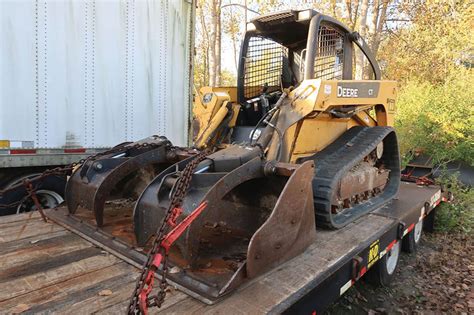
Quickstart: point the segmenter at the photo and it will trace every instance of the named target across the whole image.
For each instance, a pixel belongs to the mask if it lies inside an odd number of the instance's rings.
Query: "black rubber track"
[[[312,156],[304,158],[300,162],[311,159],[315,161],[315,175],[312,182],[313,186],[314,202],[317,226],[334,229],[340,228],[352,222],[361,216],[378,208],[393,198],[397,194],[400,182],[400,162],[397,138],[394,129],[390,127],[362,127],[358,126],[350,129],[323,150]],[[380,160],[384,164],[385,168],[390,170],[389,180],[382,193],[360,204],[355,205],[336,214],[331,212],[331,200],[337,189],[339,180],[354,166],[375,149],[382,140],[384,145],[384,151]]]

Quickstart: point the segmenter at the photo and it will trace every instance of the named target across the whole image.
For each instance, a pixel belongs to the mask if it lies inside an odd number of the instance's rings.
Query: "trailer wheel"
[[[44,179],[39,189],[35,192],[41,205],[45,209],[52,208],[56,207],[63,202],[64,191],[66,179],[58,176],[50,176]],[[21,203],[13,209],[11,209],[11,214],[17,214],[36,210],[36,206],[31,198],[26,195],[23,198]],[[16,185],[23,182],[24,180],[31,179],[42,174],[40,173],[30,173],[30,174],[16,178],[5,186],[5,190]]]
[[[423,228],[423,220],[419,220],[417,224],[416,223],[412,231],[405,236],[402,242],[402,249],[406,252],[411,253],[415,253],[420,242]]]
[[[367,274],[367,280],[374,285],[379,286],[389,286],[394,276],[399,259],[401,248],[401,243],[399,240],[374,266]]]

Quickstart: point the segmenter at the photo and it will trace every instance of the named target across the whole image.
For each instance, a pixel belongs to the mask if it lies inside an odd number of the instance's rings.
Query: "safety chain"
[[[152,242],[152,247],[147,256],[147,260],[143,267],[132,296],[130,302],[128,310],[128,314],[146,314],[146,307],[151,307],[155,306],[160,307],[164,301],[166,294],[166,289],[168,285],[166,278],[168,270],[167,263],[168,254],[161,246],[163,240],[166,234],[176,225],[176,221],[180,214],[181,210],[181,206],[190,184],[194,171],[200,162],[206,158],[212,151],[208,149],[196,155],[185,167],[181,172],[172,195],[171,200],[162,224],[158,229]],[[159,286],[159,290],[157,294],[146,298],[145,310],[140,303],[140,294],[144,291],[148,294],[152,289],[152,283],[154,275],[158,268],[154,263],[156,256],[161,253],[163,254],[162,273]]]
[[[43,208],[40,202],[30,181],[26,180],[25,183],[26,189],[31,197],[44,222],[47,222],[47,219],[44,213]]]
[[[37,176],[30,179],[26,179],[19,183],[5,190],[0,190],[0,198],[7,193],[23,186],[28,193],[26,197],[30,197],[34,201],[36,206],[38,207],[37,203],[35,200],[36,195],[35,192],[39,189],[39,185],[33,186],[33,185],[49,176],[66,176],[71,175],[75,168],[88,162],[93,161],[100,157],[121,152],[132,149],[151,148],[162,146],[164,143],[138,143],[134,145],[127,143],[122,144],[105,151],[87,157],[78,161],[65,166],[46,170]],[[0,209],[10,208],[15,207],[24,202],[24,198],[20,200],[12,203],[1,205],[0,203]],[[176,149],[179,147],[171,147],[171,149]],[[43,208],[39,209],[41,213]]]

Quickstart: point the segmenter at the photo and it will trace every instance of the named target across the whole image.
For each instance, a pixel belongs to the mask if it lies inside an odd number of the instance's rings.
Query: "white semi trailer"
[[[177,145],[187,145],[189,112],[191,100],[191,74],[194,9],[192,0],[110,0],[22,0],[0,0],[0,191],[53,167],[65,165],[125,141],[135,141],[153,134],[164,135]],[[53,207],[63,200],[64,180],[58,179],[44,184],[37,193],[45,207]],[[0,213],[29,210],[26,196],[24,203],[11,209],[0,208]]]

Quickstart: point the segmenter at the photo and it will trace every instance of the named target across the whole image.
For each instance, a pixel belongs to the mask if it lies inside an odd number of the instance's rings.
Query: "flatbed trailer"
[[[102,231],[91,227],[91,231],[84,230],[84,225],[89,225],[87,217],[68,216],[65,207],[47,210],[49,222],[45,223],[37,212],[0,218],[0,312],[8,313],[25,311],[31,313],[50,311],[62,313],[125,313],[139,270],[140,262],[145,256],[142,251],[133,248],[127,240],[130,234],[127,227],[127,220],[131,220],[130,216],[115,217],[114,228],[107,229],[107,223]],[[441,191],[439,187],[423,187],[402,181],[398,197],[383,207],[339,230],[317,230],[317,239],[304,253],[260,276],[247,282],[232,293],[211,305],[191,296],[184,288],[176,284],[168,293],[164,304],[159,311],[163,313],[221,313],[242,314],[277,313],[321,313],[344,293],[385,255],[396,243],[409,234],[420,220],[424,220],[424,229],[432,229],[434,210],[441,200]],[[113,211],[105,212],[112,213],[106,222],[113,222]],[[154,307],[151,312],[159,312]]]

